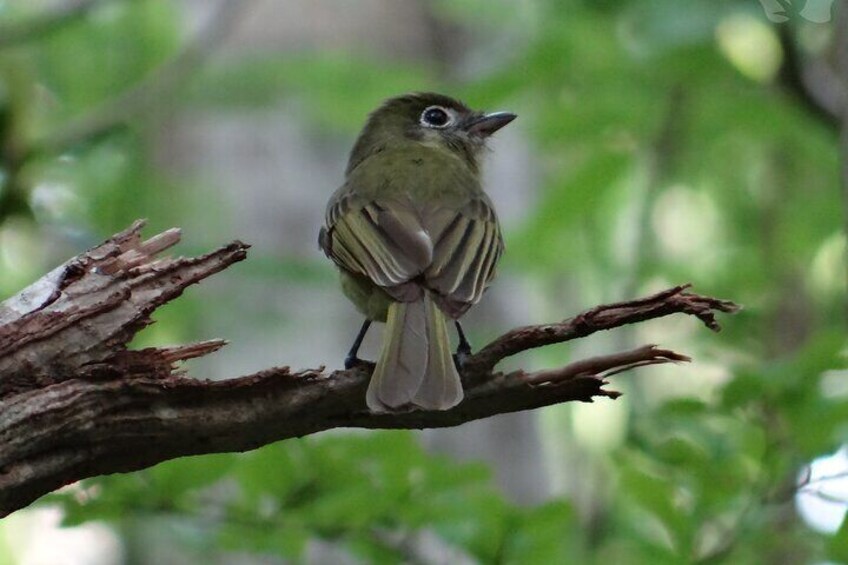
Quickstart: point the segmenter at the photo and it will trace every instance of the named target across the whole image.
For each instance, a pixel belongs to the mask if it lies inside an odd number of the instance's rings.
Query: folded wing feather
[[[407,201],[392,200],[364,202],[348,197],[338,199],[327,210],[327,225],[320,237],[321,247],[335,262],[348,271],[365,276],[392,294],[391,289],[419,278],[425,287],[433,291],[436,302],[450,317],[457,318],[479,300],[494,275],[497,262],[503,252],[503,242],[492,206],[485,194],[472,195],[462,207],[430,206],[418,209]]]

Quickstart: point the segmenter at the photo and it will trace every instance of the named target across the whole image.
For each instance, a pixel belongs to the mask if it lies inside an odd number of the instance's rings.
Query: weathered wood
[[[493,370],[501,359],[522,351],[585,336],[595,332],[676,313],[695,315],[712,329],[719,329],[713,312],[733,312],[738,308],[732,303],[690,293],[684,285],[640,300],[597,307],[561,323],[519,328],[504,334],[472,356],[461,371],[466,393],[464,402],[449,411],[370,412],[363,401],[372,366],[369,362],[348,371],[309,370],[293,372],[287,367],[272,368],[255,374],[222,381],[197,380],[176,372],[176,362],[216,351],[225,342],[214,340],[177,347],[127,350],[127,343],[150,322],[150,315],[159,306],[179,296],[185,288],[245,258],[248,246],[238,241],[197,258],[157,258],[157,254],[179,242],[179,230],[169,230],[144,242],[140,236],[143,221],[61,266],[0,306],[0,517],[21,508],[62,485],[95,475],[136,470],[179,456],[253,449],[271,442],[340,427],[383,428],[428,428],[452,426],[496,414],[531,409],[572,400],[589,401],[598,396],[614,398],[619,394],[604,388],[606,376],[638,366],[689,360],[678,353],[649,346],[579,361],[563,367],[530,374],[520,371],[504,374]]]

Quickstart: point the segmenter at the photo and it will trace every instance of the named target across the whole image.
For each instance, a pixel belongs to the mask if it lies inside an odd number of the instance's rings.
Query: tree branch
[[[490,372],[501,360],[526,350],[585,337],[593,333],[676,313],[685,313],[699,318],[709,329],[716,331],[720,329],[715,317],[715,312],[735,313],[740,307],[732,302],[686,292],[692,285],[686,284],[671,288],[642,299],[598,306],[575,317],[556,324],[529,326],[513,329],[486,346],[471,358],[465,369],[474,374]]]
[[[245,258],[247,246],[237,241],[198,258],[159,258],[155,255],[179,241],[179,230],[169,230],[144,242],[139,234],[144,222],[136,222],[132,227],[61,266],[0,306],[0,515],[7,515],[62,485],[100,474],[137,470],[178,456],[252,449],[271,442],[340,427],[383,428],[429,428],[453,426],[479,418],[576,400],[590,402],[596,396],[615,398],[619,394],[605,389],[607,376],[642,365],[687,361],[688,357],[652,346],[578,361],[564,367],[540,372],[493,372],[499,361],[519,352],[588,335],[595,332],[676,313],[692,314],[716,331],[715,311],[736,312],[734,303],[689,293],[683,285],[640,300],[600,306],[558,324],[522,327],[508,332],[472,356],[461,372],[467,397],[457,407],[440,413],[415,410],[393,413],[371,413],[363,401],[372,366],[369,362],[351,370],[326,372],[324,368],[296,371],[283,366],[220,382],[189,378],[175,368],[178,361],[211,353],[225,344],[220,339],[169,348],[127,349],[127,342],[148,323],[155,308],[179,296],[185,288]]]
[[[838,131],[843,110],[846,105],[846,91],[845,86],[838,73],[824,57],[805,57],[797,39],[788,25],[781,25],[776,28],[783,54],[783,62],[777,76],[779,85],[793,97],[813,117],[830,129]],[[836,29],[842,29],[838,24]]]

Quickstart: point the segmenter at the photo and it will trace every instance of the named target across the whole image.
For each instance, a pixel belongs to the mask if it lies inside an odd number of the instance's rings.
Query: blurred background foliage
[[[550,366],[581,355],[644,342],[658,342],[695,356],[690,367],[652,368],[615,378],[624,398],[585,406],[561,406],[436,433],[342,431],[268,446],[253,452],[180,459],[137,473],[92,479],[66,489],[0,523],[0,563],[680,563],[848,563],[848,528],[843,521],[848,493],[848,390],[844,368],[846,271],[845,198],[840,189],[839,122],[806,97],[798,59],[832,69],[813,78],[823,90],[845,88],[839,73],[840,26],[805,19],[800,6],[784,3],[785,23],[773,23],[758,0],[500,0],[332,1],[0,0],[0,295],[9,296],[59,262],[143,216],[150,220],[149,234],[176,224],[187,229],[182,253],[202,252],[237,236],[255,244],[251,259],[166,307],[138,342],[159,344],[222,336],[233,343],[218,359],[191,365],[194,375],[222,378],[277,364],[337,365],[359,323],[338,294],[332,269],[316,249],[315,237],[326,199],[341,179],[346,153],[367,112],[388,96],[411,90],[439,90],[459,96],[475,107],[516,110],[521,120],[495,142],[489,164],[491,192],[506,226],[507,252],[499,280],[469,324],[477,345],[515,324],[556,320],[599,302],[625,299],[689,280],[702,292],[733,299],[747,308],[712,336],[689,319],[668,319],[524,356],[522,367]]]

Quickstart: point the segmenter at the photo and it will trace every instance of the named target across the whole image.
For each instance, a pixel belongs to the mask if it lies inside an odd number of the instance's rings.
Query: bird
[[[490,136],[517,118],[515,113],[505,112],[486,113],[473,110],[457,99],[433,92],[417,92],[389,98],[371,112],[350,153],[343,184],[330,196],[318,245],[340,270],[342,291],[366,318],[344,362],[347,370],[359,364],[358,351],[372,322],[386,322],[382,350],[370,379],[365,400],[371,412],[398,412],[412,409],[447,410],[462,402],[464,394],[457,366],[470,356],[471,348],[458,319],[479,300],[491,282],[505,247],[494,206],[482,187],[481,162]],[[453,320],[460,340],[455,357],[451,350],[448,325]]]

